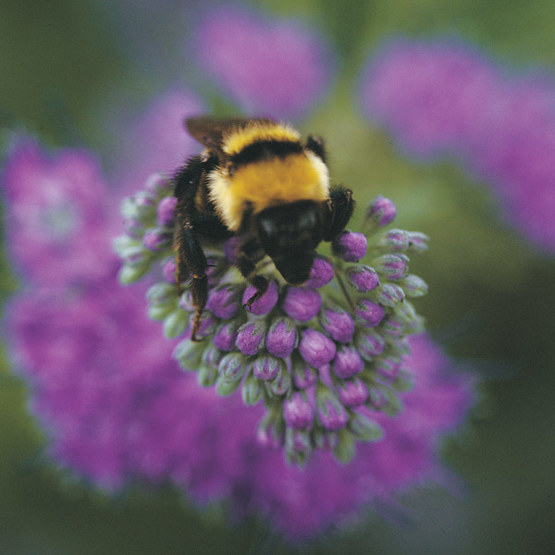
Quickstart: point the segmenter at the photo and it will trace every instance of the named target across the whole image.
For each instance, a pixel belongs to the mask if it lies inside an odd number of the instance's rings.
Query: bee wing
[[[240,128],[245,127],[251,123],[276,123],[268,118],[215,118],[208,116],[200,116],[185,119],[185,127],[192,137],[209,149],[219,150],[223,140],[224,135],[232,128]]]

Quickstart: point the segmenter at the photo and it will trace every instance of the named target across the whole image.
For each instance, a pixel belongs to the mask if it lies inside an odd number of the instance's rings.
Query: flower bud
[[[392,280],[397,280],[403,277],[406,273],[408,269],[408,262],[409,260],[407,256],[402,254],[384,254],[373,261],[373,264],[377,271],[386,278]]]
[[[169,339],[176,338],[184,332],[187,326],[189,319],[188,314],[180,308],[177,308],[171,312],[164,318],[163,327],[164,336]]]
[[[224,353],[215,346],[211,345],[206,347],[201,358],[201,362],[203,366],[218,368]]]
[[[298,363],[293,365],[292,374],[294,384],[296,388],[301,389],[305,389],[314,385],[318,380],[318,374],[316,370],[309,365],[298,360]]]
[[[412,297],[418,297],[427,294],[428,290],[428,285],[418,276],[413,274],[409,274],[400,282],[407,296]]]
[[[367,239],[362,233],[350,232],[347,231],[338,236],[332,243],[332,251],[334,255],[339,257],[348,262],[357,262],[366,255]]]
[[[273,380],[278,374],[282,366],[285,370],[285,363],[281,359],[270,356],[263,356],[257,358],[253,363],[253,374],[258,378],[262,380]]]
[[[409,245],[409,239],[408,234],[406,231],[398,229],[392,229],[381,236],[376,245],[378,249],[383,251],[398,252],[402,252],[406,251]]]
[[[240,380],[231,381],[224,377],[220,375],[217,379],[215,385],[216,393],[220,396],[229,396],[233,394],[239,387],[242,381]]]
[[[288,462],[293,462],[301,466],[305,463],[312,449],[309,432],[292,428],[286,428],[285,433],[285,445],[287,458]]]
[[[400,368],[400,361],[390,357],[382,357],[376,362],[374,367],[377,372],[388,381],[395,379],[397,375]]]
[[[406,334],[406,325],[396,317],[392,317],[385,320],[381,326],[381,330],[386,337],[393,338],[399,338]]]
[[[168,305],[175,306],[177,299],[176,287],[164,282],[160,282],[153,285],[147,290],[146,297],[149,303],[149,304],[158,306],[163,305]]]
[[[281,358],[286,358],[291,354],[295,346],[296,338],[295,324],[290,318],[277,318],[272,324],[266,338],[266,348],[271,355]]]
[[[358,265],[349,268],[347,271],[347,282],[352,288],[361,293],[368,292],[374,289],[379,285],[380,281],[378,274],[375,269],[368,266]]]
[[[289,398],[284,401],[283,406],[283,414],[286,424],[291,427],[297,429],[310,429],[314,418],[314,409],[304,393],[298,392],[294,392]]]
[[[359,301],[355,310],[355,315],[358,321],[365,327],[375,327],[381,322],[385,314],[383,307],[366,299]]]
[[[363,371],[364,363],[362,359],[355,349],[351,347],[340,346],[332,363],[332,370],[335,375],[342,379],[350,378]]]
[[[267,386],[272,394],[279,396],[285,394],[291,389],[292,383],[290,372],[286,366],[282,365],[279,370],[276,376],[273,380],[267,382]]]
[[[164,263],[162,271],[163,277],[166,282],[170,284],[175,284],[176,280],[175,281],[176,273],[176,265],[174,259],[169,259]]]
[[[143,237],[142,243],[145,248],[153,252],[161,251],[162,250],[170,245],[172,239],[171,234],[165,229],[155,227],[157,228],[151,228],[146,231]]]
[[[408,232],[409,244],[408,248],[408,252],[413,253],[420,253],[424,252],[428,249],[428,245],[429,237],[423,233],[419,232]]]
[[[217,367],[209,366],[201,366],[197,373],[197,380],[198,384],[202,387],[210,387],[214,385],[218,379],[219,376]]]
[[[175,212],[175,208],[177,204],[177,197],[169,196],[164,198],[159,202],[157,210],[157,222],[159,226],[173,227],[174,223]]]
[[[239,381],[245,373],[246,363],[244,356],[238,353],[229,353],[222,358],[218,367],[218,374],[224,379],[229,382]]]
[[[355,342],[355,346],[361,357],[368,361],[372,361],[382,353],[385,347],[385,340],[381,335],[374,331],[368,331],[368,332],[356,334]]]
[[[366,223],[366,227],[371,227],[370,223],[374,224],[380,227],[386,226],[393,221],[397,213],[395,205],[392,201],[382,196],[378,196],[374,200],[370,202],[366,209],[363,227]]]
[[[334,270],[332,265],[327,258],[320,256],[316,256],[311,270],[309,280],[305,283],[305,287],[317,289],[322,287],[331,281],[334,276]]]
[[[387,284],[383,284],[376,290],[374,298],[381,306],[389,307],[393,307],[400,303],[405,298],[405,294],[402,288],[397,285],[389,283],[385,283]]]
[[[336,386],[339,399],[344,406],[349,408],[359,406],[364,404],[368,398],[369,394],[367,387],[359,378],[348,380],[341,380]]]
[[[317,390],[316,395],[316,405],[318,420],[325,429],[330,430],[338,430],[344,427],[348,420],[348,415],[346,409],[337,398],[327,387],[320,385]]]
[[[240,326],[237,334],[236,343],[237,348],[245,355],[255,355],[260,352],[264,345],[266,327],[264,321],[257,320],[255,321],[248,322]]]
[[[188,338],[178,343],[174,349],[172,354],[172,358],[177,361],[181,369],[188,371],[191,370],[196,370],[200,362],[205,347],[200,343],[190,341]]]
[[[235,316],[239,308],[238,294],[235,288],[229,285],[225,285],[213,289],[210,293],[207,301],[206,308],[219,318],[227,320]]]
[[[278,299],[278,289],[277,285],[274,281],[270,281],[268,288],[263,295],[254,301],[250,307],[250,312],[255,315],[263,315],[269,313],[277,303]],[[243,294],[242,301],[243,307],[253,296],[258,291],[253,285],[249,285]]]
[[[236,321],[233,321],[224,323],[218,327],[216,332],[212,340],[214,345],[218,348],[223,351],[231,351],[234,349],[238,331],[238,326]]]
[[[303,331],[301,341],[299,346],[299,350],[304,360],[313,367],[318,368],[329,362],[334,358],[336,351],[336,345],[332,340],[323,334],[313,329],[308,329]]]
[[[320,314],[319,321],[324,330],[336,341],[342,343],[347,343],[351,341],[354,333],[355,323],[352,317],[346,312],[338,308],[326,308]]]
[[[307,322],[317,315],[320,310],[322,302],[320,295],[316,290],[297,287],[288,287],[282,304],[282,308],[289,317],[300,322]]]
[[[249,374],[246,379],[242,387],[242,398],[245,405],[256,405],[262,398],[263,394],[261,385],[260,381],[255,378],[252,374]]]

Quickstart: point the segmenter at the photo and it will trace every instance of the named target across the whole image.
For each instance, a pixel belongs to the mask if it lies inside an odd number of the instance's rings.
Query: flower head
[[[371,230],[367,238],[363,233],[344,232],[333,242],[330,257],[319,256],[315,259],[307,286],[288,286],[270,261],[265,267],[269,288],[248,307],[247,303],[257,290],[231,269],[235,248],[211,244],[206,246],[210,264],[208,301],[203,312],[199,335],[206,340],[198,343],[190,341],[195,309],[191,301],[190,282],[168,284],[166,268],[173,254],[168,238],[172,236],[172,183],[161,176],[154,180],[159,186],[142,191],[127,199],[123,206],[124,218],[141,224],[116,240],[116,248],[123,261],[120,278],[126,284],[149,272],[160,277],[147,293],[150,316],[163,321],[165,336],[182,338],[173,354],[183,370],[199,372],[199,380],[227,396],[240,388],[249,405],[261,401],[269,412],[263,426],[285,450],[288,459],[304,464],[313,449],[331,447],[338,458],[345,459],[354,455],[354,440],[372,441],[380,439],[382,434],[368,432],[372,415],[361,416],[353,407],[366,405],[369,410],[398,411],[397,371],[407,350],[406,335],[420,331],[422,322],[407,299],[426,292],[422,279],[407,274],[409,253],[425,248],[425,235],[398,230],[383,231],[383,224],[391,222],[395,209],[391,201],[380,197],[371,203],[367,216]],[[292,414],[315,414],[299,436]],[[388,400],[378,406],[375,401],[379,396]],[[315,394],[304,394],[316,386]]]

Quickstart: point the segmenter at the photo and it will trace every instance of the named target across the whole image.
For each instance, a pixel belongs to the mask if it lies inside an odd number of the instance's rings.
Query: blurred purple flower
[[[508,217],[516,227],[547,251],[555,253],[555,117],[555,86],[552,79],[536,75],[511,75],[471,47],[462,43],[443,41],[432,42],[399,40],[385,46],[379,55],[372,59],[361,80],[361,101],[364,113],[371,119],[387,127],[405,151],[427,161],[441,155],[454,155],[463,161],[469,170],[491,183]]]
[[[211,10],[196,29],[193,41],[195,53],[204,70],[214,78],[226,92],[232,96],[247,114],[269,114],[278,118],[295,119],[307,114],[312,108],[316,99],[330,86],[333,62],[331,52],[322,38],[295,20],[283,20],[266,18],[242,8],[227,6]]]
[[[118,147],[118,158],[114,163],[115,182],[129,194],[141,187],[148,177],[155,172],[171,172],[184,163],[187,157],[199,151],[201,146],[185,131],[184,121],[186,117],[196,116],[204,112],[203,104],[196,95],[186,89],[174,88],[157,97],[138,118],[132,119],[130,115],[125,116],[126,121],[119,125],[120,131],[122,126],[126,129]]]
[[[86,151],[64,149],[53,156],[41,149],[38,144],[29,138],[22,137],[14,141],[9,150],[1,177],[2,189],[7,205],[7,237],[8,247],[16,265],[33,282],[58,286],[85,280],[95,280],[106,274],[108,261],[113,262],[108,249],[111,241],[111,236],[117,228],[115,219],[111,219],[111,225],[106,223],[110,208],[103,200],[109,193],[97,159]]]
[[[7,318],[13,354],[32,384],[33,409],[50,434],[50,453],[58,462],[97,484],[113,490],[138,477],[160,483],[170,478],[201,503],[228,497],[241,512],[266,514],[276,527],[293,539],[308,537],[353,517],[361,506],[389,497],[424,480],[442,477],[437,452],[438,441],[462,422],[473,398],[471,382],[466,376],[449,374],[450,362],[425,335],[410,339],[412,353],[405,363],[417,380],[415,389],[402,397],[406,409],[394,419],[371,414],[387,432],[382,442],[360,445],[357,454],[348,467],[337,463],[329,452],[315,453],[304,470],[285,464],[281,452],[258,445],[254,432],[262,411],[259,407],[245,407],[238,396],[219,398],[213,390],[198,388],[192,374],[179,372],[170,358],[171,343],[160,341],[156,324],[145,318],[142,303],[136,291],[121,290],[114,276],[81,296],[53,295],[21,295],[11,304]],[[308,422],[310,411],[307,405],[305,413]]]

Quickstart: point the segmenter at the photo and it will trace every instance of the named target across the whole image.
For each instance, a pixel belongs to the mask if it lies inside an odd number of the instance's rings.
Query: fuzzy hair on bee
[[[255,287],[255,292],[245,305],[246,310],[267,290],[270,281],[258,271],[262,259],[269,257],[287,284],[299,285],[308,280],[318,245],[323,241],[331,241],[344,230],[353,213],[354,203],[351,191],[339,186],[331,187],[323,140],[311,135],[303,142],[300,133],[290,126],[267,119],[193,117],[184,121],[188,132],[206,148],[201,154],[190,159],[174,175],[176,206],[174,236],[174,250],[176,254],[176,283],[191,277],[191,293],[195,313],[191,339],[195,341],[202,313],[208,297],[207,261],[201,243],[202,239],[223,240],[233,236],[241,237],[235,263],[242,276]]]

